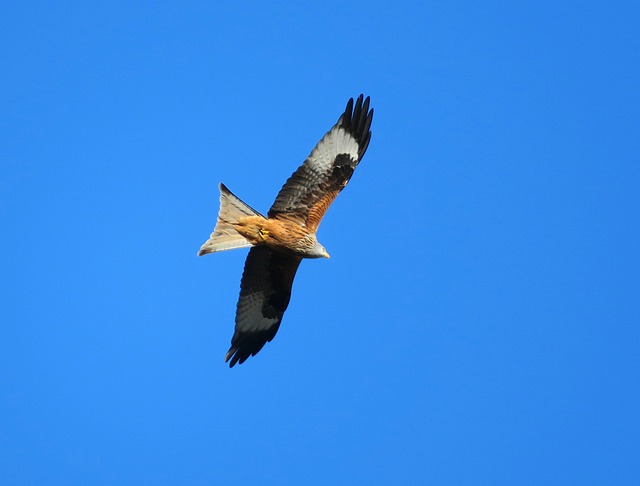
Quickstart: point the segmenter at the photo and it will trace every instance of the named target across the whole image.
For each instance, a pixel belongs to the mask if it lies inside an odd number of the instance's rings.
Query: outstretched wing
[[[312,231],[316,231],[329,206],[348,182],[367,148],[371,137],[370,128],[374,109],[369,110],[370,100],[368,96],[364,101],[361,94],[354,105],[353,97],[348,101],[345,111],[334,126],[319,142],[304,162],[285,183],[268,213],[269,218],[283,216],[295,220],[304,225]]]
[[[239,300],[237,305],[235,330],[231,343],[231,347],[225,358],[225,362],[230,360],[230,368],[237,363],[242,364],[246,359],[258,353],[266,343],[272,340],[278,331],[283,315],[289,304],[294,276],[301,261],[300,257],[277,252],[272,250],[265,246],[255,246],[249,252],[245,265],[242,280]]]

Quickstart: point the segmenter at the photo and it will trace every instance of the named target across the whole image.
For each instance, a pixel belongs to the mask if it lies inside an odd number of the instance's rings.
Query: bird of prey
[[[316,231],[329,206],[347,184],[368,147],[370,140],[373,109],[369,109],[370,99],[360,95],[354,104],[353,97],[348,102],[344,112],[333,127],[325,134],[302,164],[285,183],[265,217],[238,198],[224,185],[220,183],[220,208],[214,231],[198,252],[198,256],[229,249],[251,247],[246,260],[240,287],[240,295],[236,310],[235,331],[225,361],[231,367],[258,353],[276,334],[289,303],[293,280],[303,258],[329,258],[329,254],[316,238]]]

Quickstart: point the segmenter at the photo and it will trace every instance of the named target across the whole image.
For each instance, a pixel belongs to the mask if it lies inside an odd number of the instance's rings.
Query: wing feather
[[[371,135],[370,129],[373,115],[373,109],[369,110],[370,99],[360,95],[354,105],[353,97],[349,100],[344,112],[336,123],[319,142],[304,162],[285,183],[268,213],[269,217],[285,217],[296,220],[313,231],[317,229],[328,208],[348,182],[367,149]]]
[[[290,300],[292,285],[297,269],[301,261],[300,257],[277,252],[272,250],[265,246],[256,246],[250,250],[246,260],[241,285],[240,296],[237,306],[235,331],[231,342],[231,346],[225,358],[225,362],[230,360],[230,368],[237,363],[242,364],[246,359],[258,353],[266,343],[272,340],[277,332]]]

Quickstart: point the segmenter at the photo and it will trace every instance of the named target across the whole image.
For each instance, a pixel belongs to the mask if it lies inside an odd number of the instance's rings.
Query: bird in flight
[[[200,248],[198,256],[230,249],[251,247],[245,263],[235,321],[235,331],[225,360],[232,367],[257,354],[276,334],[289,303],[293,281],[299,265],[304,258],[329,258],[327,251],[317,240],[316,231],[329,206],[346,185],[366,151],[370,141],[373,109],[369,109],[370,99],[360,95],[355,102],[352,97],[337,122],[318,143],[304,162],[285,183],[265,217],[238,198],[224,184],[220,184],[220,207],[215,227],[209,238]]]

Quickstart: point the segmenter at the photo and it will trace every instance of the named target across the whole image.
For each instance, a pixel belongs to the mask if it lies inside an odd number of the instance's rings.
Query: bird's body
[[[251,216],[240,219],[234,226],[237,232],[253,245],[264,245],[275,251],[295,254],[303,258],[312,258],[329,257],[325,252],[317,252],[317,239],[315,233],[310,231],[305,227],[296,222],[281,216],[277,216],[273,218],[266,218],[255,216]]]
[[[225,358],[233,366],[254,355],[275,336],[289,302],[294,277],[302,258],[329,258],[327,251],[317,240],[316,231],[329,206],[347,184],[368,146],[373,110],[369,110],[369,100],[361,95],[355,103],[350,99],[344,112],[336,124],[318,143],[309,156],[284,185],[266,217],[253,209],[220,184],[220,209],[216,225],[210,237],[200,249],[199,255],[236,248],[251,247],[245,264],[236,316],[236,327],[231,347]]]

